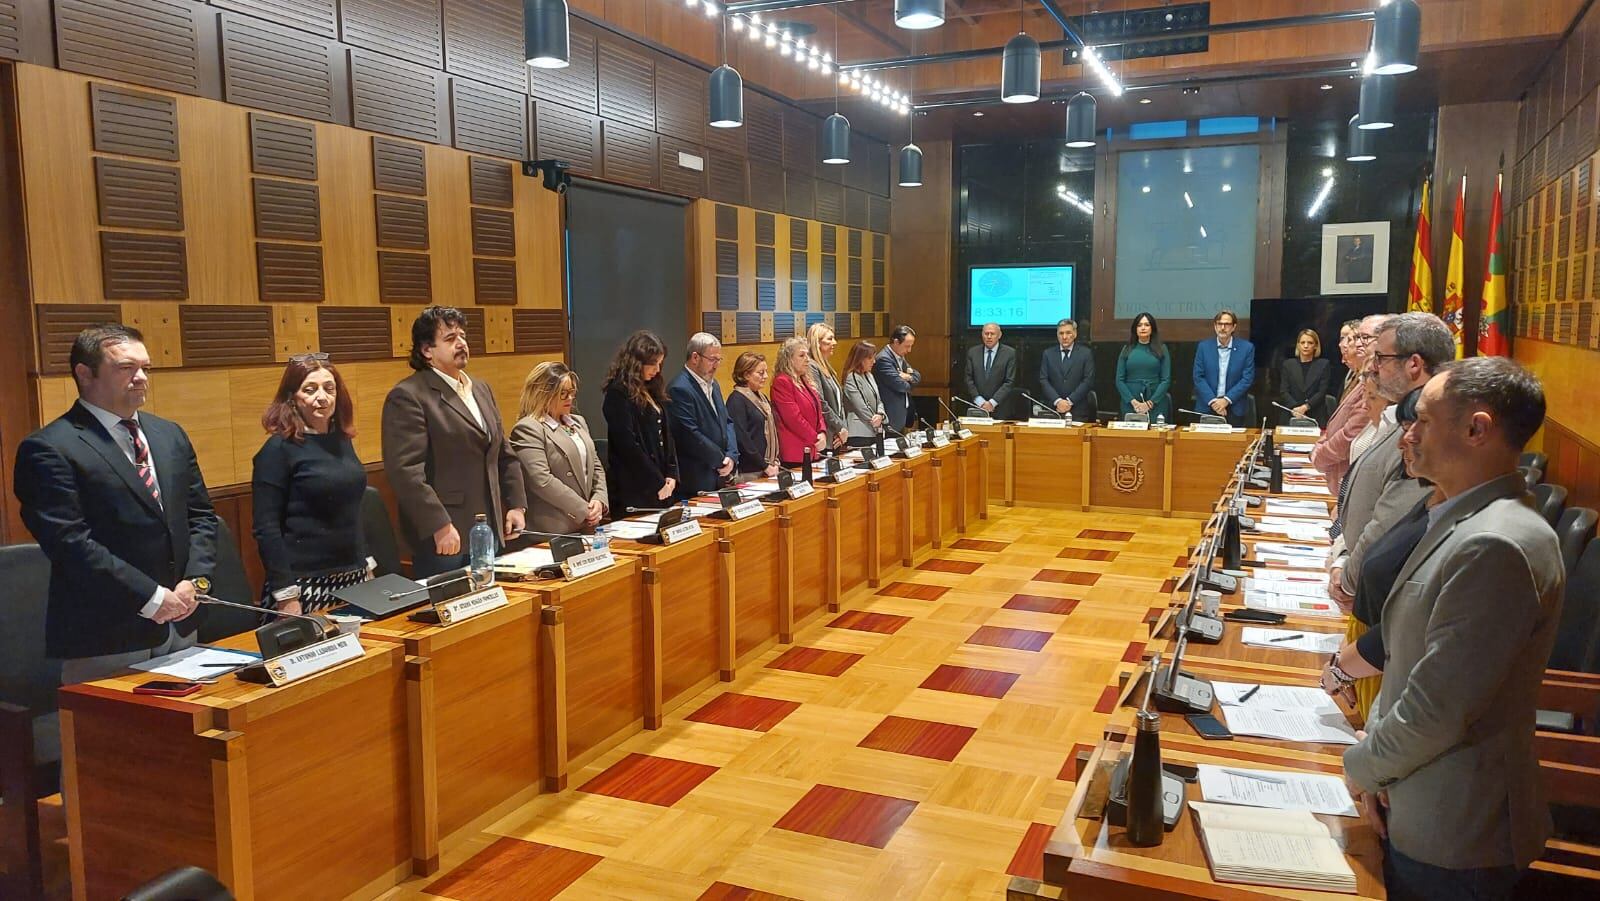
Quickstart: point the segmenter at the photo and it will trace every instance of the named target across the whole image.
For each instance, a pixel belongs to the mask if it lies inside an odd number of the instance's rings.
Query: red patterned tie
[[[122,419],[119,424],[130,433],[134,450],[134,463],[139,477],[159,507],[161,503],[160,491],[150,461],[148,447],[142,438],[138,423],[131,419]]]

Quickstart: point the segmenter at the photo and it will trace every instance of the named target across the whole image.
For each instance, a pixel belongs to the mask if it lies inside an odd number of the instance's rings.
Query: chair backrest
[[[377,488],[369,485],[365,490],[361,504],[361,520],[364,539],[369,553],[377,562],[376,575],[401,574],[401,557],[395,532],[386,507]]]
[[[1536,507],[1554,529],[1557,526],[1565,506],[1568,493],[1565,487],[1548,483],[1540,483],[1532,487]]]
[[[1256,402],[1254,396],[1247,394],[1242,400],[1240,407],[1244,423],[1250,426],[1260,425],[1257,419],[1256,406]]]
[[[1600,542],[1592,541],[1585,548],[1567,581],[1561,620],[1549,661],[1549,667],[1553,669],[1584,672],[1600,671],[1600,660],[1595,659],[1600,648]]]
[[[219,599],[242,604],[255,604],[260,598],[247,576],[235,537],[225,520],[219,519],[216,553],[216,566],[211,576],[212,582],[211,595]],[[200,642],[211,642],[254,629],[261,624],[259,616],[246,611],[211,605],[205,609],[205,618],[198,632]]]
[[[1328,393],[1325,397],[1325,404],[1322,413],[1322,419],[1324,424],[1331,418],[1333,414],[1338,408],[1339,400],[1338,396]]]
[[[1597,521],[1600,521],[1600,513],[1593,509],[1584,507],[1568,507],[1562,513],[1556,526],[1556,530],[1566,570],[1570,578],[1581,554],[1596,534]]]
[[[123,901],[232,901],[233,896],[220,880],[204,869],[192,866],[185,866],[171,870],[136,888],[124,896]]]
[[[1519,466],[1518,469],[1525,477],[1527,486],[1530,490],[1536,485],[1540,484],[1543,480],[1543,470],[1537,467],[1523,466]]]
[[[1535,467],[1544,470],[1548,469],[1548,459],[1547,455],[1541,452],[1524,452],[1519,459],[1519,464],[1523,466]]]
[[[1123,415],[1123,421],[1134,422],[1150,422],[1150,417],[1148,413],[1143,413],[1131,412]]]
[[[1314,418],[1294,416],[1289,419],[1288,425],[1292,427],[1299,427],[1320,428],[1320,425]]]
[[[45,651],[45,627],[51,564],[37,544],[18,544],[0,547],[0,584],[5,585],[6,600],[0,604],[0,700],[19,705],[39,713],[46,713],[57,708],[56,692],[60,684],[60,663],[47,657]]]
[[[1097,392],[1092,388],[1088,393],[1086,399],[1087,410],[1074,412],[1074,420],[1093,422],[1096,418],[1099,409]]]

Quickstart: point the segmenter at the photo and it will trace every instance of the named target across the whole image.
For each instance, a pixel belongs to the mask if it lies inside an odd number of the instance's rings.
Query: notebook
[[[1276,810],[1191,801],[1213,878],[1218,881],[1334,892],[1356,893],[1356,877],[1327,826],[1305,810]]]

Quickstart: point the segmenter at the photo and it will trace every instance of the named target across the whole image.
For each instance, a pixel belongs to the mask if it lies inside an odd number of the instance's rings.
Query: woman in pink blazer
[[[788,468],[802,465],[804,449],[810,447],[813,459],[818,458],[826,440],[822,398],[811,381],[809,348],[805,338],[793,337],[783,342],[776,361],[778,373],[771,386],[771,400],[778,432],[780,462]]]

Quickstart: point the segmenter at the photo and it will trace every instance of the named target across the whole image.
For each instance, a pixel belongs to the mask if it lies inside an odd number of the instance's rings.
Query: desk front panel
[[[942,544],[952,540],[957,530],[957,517],[962,488],[958,463],[958,448],[953,445],[933,452],[938,465],[934,471],[936,482],[935,488],[939,498],[937,523],[930,521],[930,525]]]
[[[777,637],[779,633],[781,582],[778,514],[768,511],[759,517],[717,529],[733,544],[734,572],[735,659],[739,659]],[[705,573],[709,580],[715,576],[714,570]],[[673,697],[664,687],[665,697]]]
[[[827,598],[827,564],[830,546],[840,540],[829,525],[827,490],[819,490],[816,494],[798,501],[785,502],[782,513],[787,519],[793,558],[786,562],[793,574],[792,585],[794,594],[792,602],[794,623],[799,624],[824,606]],[[851,493],[864,498],[864,490]],[[740,593],[741,605],[744,600],[742,587]]]
[[[574,761],[621,733],[641,728],[647,709],[651,655],[645,614],[646,600],[636,559],[623,555],[614,569],[542,592],[545,603],[562,606],[566,669],[567,756]]]
[[[720,554],[717,543],[707,535],[651,552],[647,557],[646,582],[654,578],[661,616],[661,651],[663,712],[669,711],[689,693],[719,674],[719,649],[722,636]],[[775,568],[776,555],[770,557]]]
[[[1161,512],[1165,510],[1165,483],[1167,476],[1168,431],[1124,431],[1098,428],[1091,436],[1089,442],[1090,464],[1088,468],[1088,502],[1093,507],[1116,508]]]
[[[901,562],[903,551],[909,551],[904,545],[907,526],[904,502],[909,487],[900,467],[896,466],[870,475],[878,489],[878,550],[879,572],[870,574],[872,578],[877,578],[885,571]]]
[[[838,548],[840,593],[845,594],[857,587],[867,584],[869,578],[868,553],[869,546],[877,545],[881,547],[878,534],[872,531],[868,510],[868,477],[858,477],[830,489],[830,493],[838,502],[837,520],[839,524]],[[798,607],[795,619],[801,619]],[[805,559],[797,555],[797,561]]]
[[[980,436],[963,442],[961,448],[966,454],[966,477],[962,484],[965,500],[966,530],[970,531],[986,511],[988,484],[989,459],[995,455],[994,450],[1001,447],[1002,439],[993,439]]]
[[[1178,432],[1175,437],[1173,453],[1172,504],[1175,514],[1208,515],[1214,509],[1219,493],[1219,487],[1228,483],[1233,472],[1255,434],[1247,431],[1226,434],[1218,433]]]
[[[984,468],[974,473],[975,480],[987,493],[988,500],[992,503],[1004,505],[1010,498],[1008,491],[1010,485],[1007,460],[1010,444],[1007,432],[1009,427],[1002,425],[977,425],[964,422],[963,426],[973,432],[977,438],[989,441],[989,450]]]
[[[931,546],[934,532],[930,518],[933,508],[933,500],[938,488],[936,471],[931,453],[926,451],[921,455],[906,462],[906,470],[911,476],[906,487],[911,493],[911,549],[913,555],[920,550]]]
[[[1030,506],[1061,507],[1080,509],[1084,503],[1083,458],[1087,450],[1084,430],[1080,428],[1055,429],[1018,426],[1013,428],[1010,436],[1014,458],[1014,485],[1012,491],[1015,503]]]

